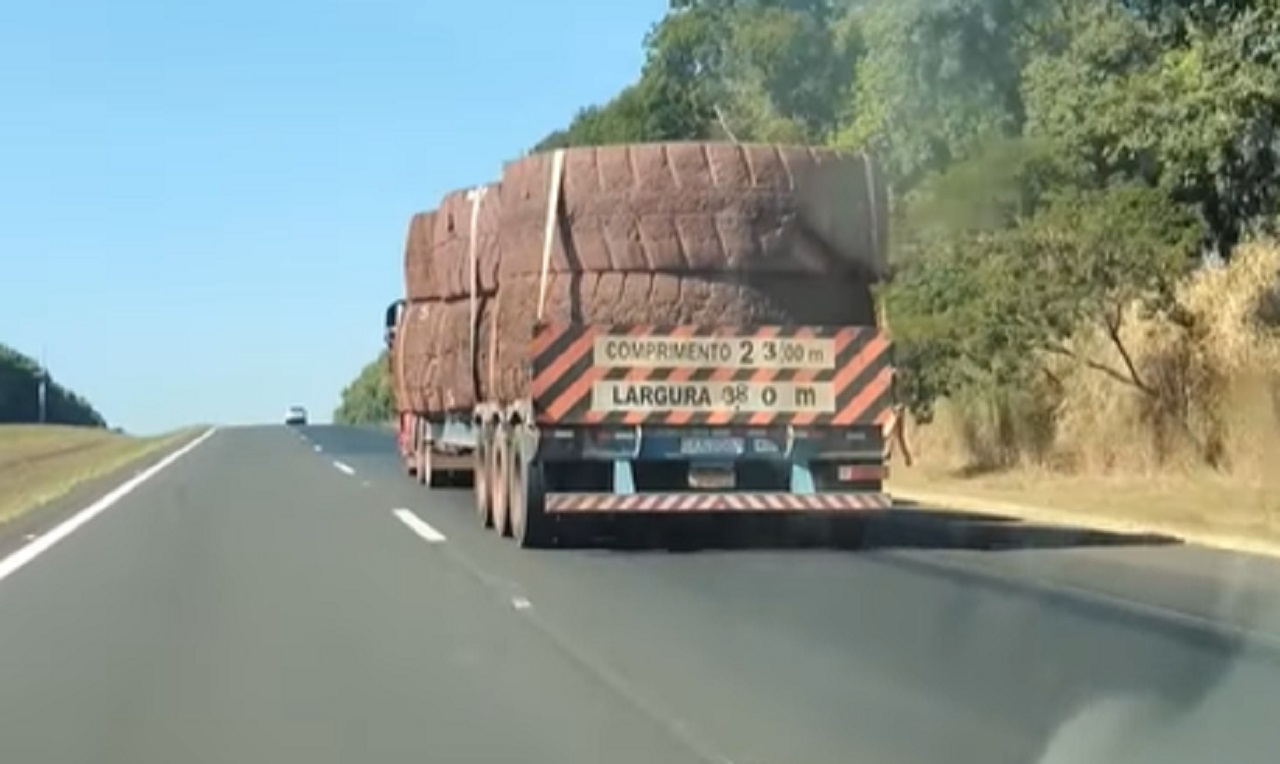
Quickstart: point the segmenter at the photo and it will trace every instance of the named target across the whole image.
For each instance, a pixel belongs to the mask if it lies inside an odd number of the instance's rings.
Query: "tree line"
[[[40,380],[47,372],[33,359],[4,344],[0,344],[0,424],[36,423],[40,421]],[[46,380],[46,423],[95,427],[106,427],[106,422],[89,402],[50,378]]]
[[[823,145],[870,151],[886,171],[893,189],[892,278],[879,291],[898,350],[903,395],[918,418],[927,420],[939,400],[985,391],[1053,383],[1045,357],[1069,358],[1124,384],[1139,395],[1157,393],[1122,340],[1134,304],[1194,336],[1197,319],[1179,307],[1175,287],[1193,269],[1230,260],[1238,242],[1275,233],[1280,207],[1280,4],[1259,0],[671,0],[668,11],[643,39],[645,61],[637,79],[607,102],[583,107],[564,128],[544,137],[533,149],[666,140],[725,140]],[[1106,358],[1087,356],[1071,338],[1082,331],[1100,334],[1112,343]]]

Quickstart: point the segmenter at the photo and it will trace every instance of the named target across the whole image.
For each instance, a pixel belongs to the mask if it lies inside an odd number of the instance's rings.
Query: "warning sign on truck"
[[[599,325],[567,322],[534,326],[530,390],[537,423],[544,424],[679,426],[704,423],[726,425],[874,426],[882,419],[892,398],[891,345],[885,333],[872,326],[780,326],[700,327],[680,325]]]
[[[680,411],[703,412],[728,411],[743,413],[769,412],[774,413],[802,412],[834,413],[837,407],[834,385],[830,382],[797,383],[793,382],[707,381],[672,382],[652,380],[642,381],[609,380],[595,382],[592,391],[591,410],[602,412],[633,411]]]
[[[835,340],[828,338],[798,337],[637,336],[615,335],[600,335],[594,339],[593,365],[606,368],[666,368],[670,369],[706,367],[744,369],[830,369],[835,367]]]

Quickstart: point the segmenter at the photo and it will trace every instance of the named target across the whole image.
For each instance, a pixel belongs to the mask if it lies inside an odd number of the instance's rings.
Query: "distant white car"
[[[286,425],[306,425],[308,420],[307,412],[305,408],[301,406],[292,406],[286,411],[285,421]]]

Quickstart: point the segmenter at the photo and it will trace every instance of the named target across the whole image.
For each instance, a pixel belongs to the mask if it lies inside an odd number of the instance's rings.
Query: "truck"
[[[839,522],[892,506],[884,487],[887,453],[885,431],[894,414],[892,342],[876,320],[868,285],[883,272],[883,190],[868,158],[863,157],[862,223],[852,226],[831,197],[850,187],[846,164],[814,160],[804,188],[786,187],[790,206],[778,215],[779,227],[805,217],[824,241],[782,235],[735,269],[758,268],[766,272],[713,288],[757,301],[736,312],[728,297],[709,313],[674,305],[627,310],[623,304],[556,310],[548,294],[586,276],[555,277],[572,257],[572,225],[584,225],[597,198],[580,190],[581,205],[566,210],[565,149],[541,158],[547,184],[545,194],[515,194],[513,198],[540,201],[546,211],[540,256],[528,274],[504,278],[496,290],[496,311],[478,304],[476,255],[471,253],[469,364],[483,368],[482,347],[487,344],[488,375],[495,379],[495,363],[519,369],[503,394],[477,392],[471,405],[429,412],[400,405],[398,440],[406,472],[428,487],[470,485],[479,522],[524,547],[552,546],[590,536],[604,524],[696,516],[713,524],[743,517],[810,518]],[[804,248],[822,253],[850,286],[849,305],[824,312],[800,307],[843,283],[832,275],[805,275],[795,300],[773,299],[776,285],[794,277],[780,258]],[[403,336],[409,303],[399,298],[385,311],[385,334],[399,401],[406,372]],[[518,316],[506,331],[482,331],[481,313]],[[630,221],[640,204],[662,204],[652,194],[620,202]],[[739,203],[757,210],[775,208],[781,190],[766,199]],[[852,316],[853,321],[812,323],[790,319],[811,317]],[[715,147],[702,150],[713,166],[716,154],[747,151]],[[722,188],[708,185],[707,196],[728,199]],[[494,361],[505,353],[519,362]],[[613,216],[602,227],[621,226]],[[714,214],[723,221],[725,201]],[[856,253],[839,263],[840,252]]]

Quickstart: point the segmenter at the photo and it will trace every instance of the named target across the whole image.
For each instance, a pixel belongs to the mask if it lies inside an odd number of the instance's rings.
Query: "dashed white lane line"
[[[216,427],[206,430],[203,434],[118,486],[90,505],[22,548],[0,561],[0,581],[6,578],[132,492],[145,482],[203,443],[217,431]]]
[[[314,451],[318,453],[322,452],[322,448],[321,446],[317,444],[318,445],[314,445]]]
[[[333,466],[340,471],[348,475],[354,475],[355,471],[352,467],[340,461],[334,461]]]
[[[415,533],[429,543],[441,543],[447,540],[443,534],[408,510],[404,508],[393,509],[392,514]]]
[[[533,604],[527,598],[520,596],[512,597],[511,603],[514,608],[519,611],[527,610],[531,608]]]

